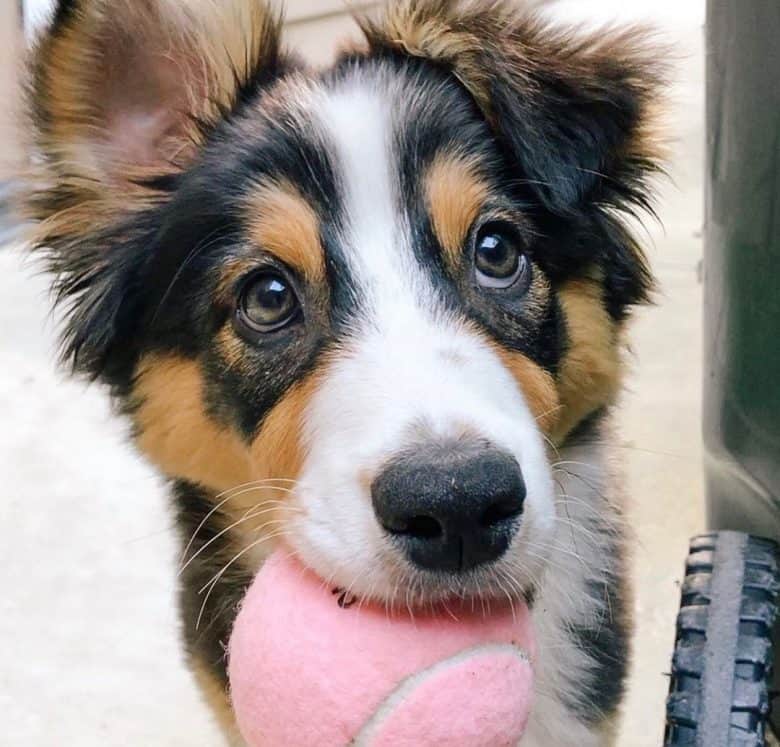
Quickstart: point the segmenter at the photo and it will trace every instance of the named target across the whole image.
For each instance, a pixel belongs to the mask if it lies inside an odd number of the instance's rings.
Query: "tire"
[[[770,711],[769,685],[773,671],[772,631],[778,605],[778,547],[774,542],[735,532],[721,532],[702,535],[692,540],[682,589],[667,711],[664,746],[695,745],[702,747],[764,747]]]

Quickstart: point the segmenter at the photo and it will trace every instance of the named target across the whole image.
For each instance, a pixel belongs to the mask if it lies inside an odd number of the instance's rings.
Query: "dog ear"
[[[156,228],[152,212],[175,195],[180,174],[191,166],[212,130],[262,86],[280,74],[287,63],[280,51],[280,16],[258,0],[59,0],[51,26],[34,48],[29,75],[29,104],[32,139],[31,169],[21,211],[33,222],[31,245],[43,249],[54,280],[55,297],[68,304],[63,353],[79,369],[97,377],[131,349],[131,320],[137,316],[141,283],[137,275]]]
[[[196,0],[186,3],[173,0],[60,0],[50,29],[37,44],[31,67],[31,110],[35,132],[35,147],[59,187],[60,197],[72,206],[94,201],[101,205],[115,197],[125,206],[146,178],[171,175],[186,167],[195,156],[205,130],[235,105],[259,75],[271,75],[280,63],[279,42],[280,18],[255,0]]]
[[[475,100],[517,166],[520,176],[547,209],[560,215],[572,211],[587,200],[623,207],[629,201],[647,207],[646,177],[657,170],[661,153],[653,133],[652,109],[664,75],[653,46],[647,43],[647,34],[637,29],[591,33],[556,29],[512,0],[400,0],[388,4],[379,20],[360,20],[371,51],[396,53],[427,59],[451,71]]]

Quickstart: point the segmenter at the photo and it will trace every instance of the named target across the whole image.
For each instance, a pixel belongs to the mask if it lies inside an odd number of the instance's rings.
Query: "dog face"
[[[362,22],[366,42],[324,71],[309,71],[280,51],[278,18],[253,1],[182,4],[169,0],[63,2],[33,64],[33,105],[40,158],[27,206],[41,225],[33,243],[46,248],[60,298],[69,304],[64,350],[78,369],[108,382],[133,422],[136,442],[167,476],[202,486],[225,517],[244,561],[255,567],[279,536],[325,577],[361,596],[410,603],[455,595],[529,595],[543,568],[555,526],[555,496],[547,446],[562,442],[581,421],[612,403],[619,386],[623,326],[630,306],[645,299],[649,283],[645,260],[617,214],[646,204],[646,182],[657,160],[647,121],[658,78],[635,34],[589,38],[552,30],[509,4],[423,0],[395,2],[380,20]]]

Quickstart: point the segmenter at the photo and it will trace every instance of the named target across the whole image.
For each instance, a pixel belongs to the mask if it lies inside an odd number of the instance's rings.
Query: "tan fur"
[[[137,403],[134,418],[137,433],[136,440],[142,451],[168,476],[184,478],[217,490],[225,490],[250,480],[252,472],[248,449],[236,433],[215,421],[206,411],[203,395],[203,375],[197,362],[176,357],[148,356],[140,365],[133,398]]]
[[[204,698],[211,709],[221,729],[231,744],[242,744],[231,705],[229,696],[224,686],[213,674],[213,669],[200,662],[196,656],[192,656],[189,660],[190,668]]]
[[[550,434],[554,430],[560,414],[561,407],[555,381],[551,375],[523,354],[511,351],[497,345],[492,346],[505,366],[516,380],[541,430],[546,434]]]
[[[647,30],[637,27],[625,29],[604,29],[589,35],[580,29],[552,27],[515,0],[399,0],[388,3],[378,19],[362,18],[360,23],[371,49],[391,48],[412,56],[428,59],[450,69],[474,98],[489,120],[496,124],[492,93],[498,81],[511,86],[531,111],[541,88],[540,79],[557,80],[561,86],[588,93],[597,100],[605,81],[612,81],[618,69],[624,71],[624,84],[632,87],[642,110],[636,120],[643,123],[622,149],[624,157],[655,163],[659,154],[658,128],[651,125],[659,111],[656,92],[664,71],[659,72],[660,51]]]
[[[259,266],[256,256],[226,257],[219,267],[221,277],[216,287],[215,301],[226,306],[233,306],[235,302],[237,281]]]
[[[107,228],[124,212],[141,208],[164,196],[138,181],[146,177],[174,172],[188,164],[203,139],[196,121],[213,122],[233,104],[238,84],[277,54],[280,20],[264,4],[246,0],[194,0],[190,4],[167,0],[83,0],[55,35],[46,36],[35,52],[31,68],[32,118],[35,123],[33,148],[47,157],[28,175],[32,193],[26,208],[31,217],[45,222],[38,231],[37,241]],[[51,181],[57,182],[56,194],[51,187]]]
[[[140,365],[134,395],[136,406],[134,418],[139,446],[167,476],[183,478],[219,491],[226,490],[247,482],[272,478],[295,479],[299,474],[305,454],[301,438],[304,410],[319,384],[322,368],[295,384],[267,415],[259,432],[251,444],[245,443],[234,430],[215,421],[207,412],[203,397],[203,375],[197,362],[173,356],[149,356]],[[231,511],[254,507],[259,499],[256,492],[243,500],[231,500]]]
[[[245,359],[245,352],[246,344],[238,337],[233,329],[231,324],[228,323],[217,333],[216,340],[222,360],[233,370],[241,370]]]
[[[616,747],[620,729],[620,715],[618,714],[606,719],[601,725],[599,729],[603,740],[602,747]]]
[[[526,118],[532,119],[537,109],[553,120],[556,103],[549,90],[569,91],[576,105],[590,107],[595,116],[599,111],[599,102],[614,100],[616,90],[631,97],[636,110],[631,113],[632,125],[621,142],[613,144],[613,151],[604,155],[605,169],[611,164],[622,164],[634,173],[656,173],[664,154],[659,125],[658,95],[664,80],[663,55],[647,30],[640,28],[604,29],[593,35],[576,28],[555,28],[513,0],[401,0],[387,4],[379,17],[360,22],[371,50],[391,50],[433,61],[452,72],[470,93],[490,123],[499,132],[513,123],[499,121],[493,104],[497,89],[513,99]],[[601,283],[585,279],[570,282],[561,293],[571,343],[557,378],[561,410],[552,434],[559,443],[590,413],[615,400],[622,377],[620,332],[603,305]],[[634,254],[637,265],[646,269],[646,261],[638,245],[625,230],[625,244]],[[458,236],[457,230],[443,232]]]
[[[211,489],[220,500],[226,491],[231,491],[229,500],[220,510],[233,526],[230,536],[237,547],[254,549],[257,558],[262,558],[270,545],[256,541],[283,530],[287,511],[297,510],[294,504],[288,500],[290,485],[299,475],[305,455],[302,433],[304,411],[319,382],[320,374],[316,371],[294,385],[267,415],[259,432],[251,444],[244,441],[231,429],[215,422],[206,412],[202,394],[203,384],[202,374],[196,362],[174,357],[153,356],[146,359],[141,365],[134,396],[137,405],[135,419],[138,446],[167,476],[185,479]]]
[[[456,10],[456,5],[475,5],[475,3],[457,4],[449,0],[431,0],[424,2],[417,0],[401,0],[388,4],[383,18],[375,24],[365,20],[362,24],[370,44],[385,43],[412,56],[427,58],[450,67],[456,75],[482,106],[489,109],[490,101],[488,91],[491,72],[482,63],[485,40],[477,33],[482,24],[475,27],[471,22],[483,15],[487,16],[483,9]]]
[[[37,164],[28,201],[30,216],[41,222],[34,243],[56,247],[61,254],[79,247],[89,235],[120,228],[127,214],[168,199],[168,193],[138,182],[149,177],[174,174],[190,165],[203,142],[203,128],[193,122],[213,123],[232,107],[240,85],[258,68],[271,63],[278,50],[279,19],[258,0],[80,0],[77,22],[70,21],[38,47],[34,71]],[[178,356],[153,354],[139,363],[132,399],[137,444],[166,475],[205,486],[217,503],[219,492],[250,484],[250,489],[236,491],[210,520],[228,539],[213,546],[210,564],[226,568],[256,541],[283,529],[283,510],[297,511],[282,481],[298,478],[307,453],[303,430],[306,408],[320,383],[325,365],[296,383],[268,413],[252,442],[208,412],[201,362]],[[510,0],[400,0],[388,4],[384,22],[367,26],[368,52],[378,44],[430,59],[453,71],[495,127],[493,92],[500,83],[532,111],[545,81],[555,90],[587,90],[597,102],[613,69],[623,64],[636,73],[644,64],[635,34],[599,34],[580,41],[570,34],[554,32],[514,9]],[[560,443],[585,416],[615,399],[621,382],[621,331],[604,308],[600,279],[567,282],[560,294],[570,345],[555,378],[522,354],[491,345],[517,383],[544,433]],[[244,205],[246,223],[253,243],[324,287],[325,265],[318,215],[293,184],[259,185]],[[450,266],[459,262],[464,241],[490,189],[465,156],[437,157],[427,174],[425,186],[434,227]],[[194,658],[193,673],[229,738],[239,741],[226,690],[204,661]],[[261,103],[267,115],[287,115],[306,84],[293,76]],[[230,369],[245,365],[245,347],[228,322],[216,335],[217,352]],[[641,124],[621,147],[618,158],[654,160],[652,126]],[[235,281],[259,262],[251,257],[226,261],[216,301],[233,305]],[[259,563],[249,554],[223,577],[224,588],[238,589]],[[551,290],[539,274],[527,296],[527,312],[538,317]],[[650,111],[649,88],[640,77],[619,83],[638,88],[639,119]],[[113,261],[98,242],[90,273]],[[602,724],[604,743],[614,741],[614,721]],[[368,491],[370,474],[359,475]],[[255,122],[239,124],[251,131]]]
[[[444,251],[445,259],[451,267],[457,266],[461,260],[465,238],[485,202],[489,192],[488,184],[475,172],[474,166],[466,157],[451,155],[437,155],[425,177],[425,186],[429,210],[438,239]]]
[[[602,285],[597,279],[578,279],[567,282],[558,293],[565,317],[569,346],[560,366],[557,379],[561,410],[553,435],[555,442],[561,443],[572,429],[587,416],[603,406],[614,402],[620,390],[623,378],[622,345],[620,330],[604,307]]]
[[[262,428],[251,446],[251,451],[254,474],[263,476],[296,479],[300,473],[306,453],[302,437],[303,420],[306,407],[317,389],[324,374],[322,363],[317,370],[295,384],[265,418]]]
[[[325,278],[325,264],[323,248],[321,244],[319,219],[313,208],[296,187],[288,182],[258,185],[246,202],[246,218],[250,238],[262,249],[270,252],[286,264],[302,273],[305,278],[312,282],[323,282]]]
[[[229,512],[233,519],[241,521],[231,531],[236,545],[247,548],[255,543],[254,555],[248,556],[261,562],[271,546],[268,542],[256,542],[261,537],[272,537],[282,531],[299,509],[292,499],[292,482],[299,477],[305,456],[302,434],[304,411],[318,385],[320,374],[315,372],[294,385],[267,415],[257,436],[248,447],[248,457],[251,463],[251,478],[257,486],[234,493],[229,502]]]

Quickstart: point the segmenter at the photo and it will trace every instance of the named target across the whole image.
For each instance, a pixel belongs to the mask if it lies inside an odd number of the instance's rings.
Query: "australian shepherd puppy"
[[[280,16],[259,0],[60,0],[49,31],[39,40],[30,70],[33,175],[25,206],[38,227],[32,243],[45,253],[66,318],[63,351],[76,370],[108,384],[141,450],[169,480],[182,543],[181,625],[193,671],[228,732],[232,729],[226,689],[225,646],[243,592],[273,546],[282,540],[329,583],[357,598],[412,608],[453,597],[528,602],[539,638],[536,703],[524,744],[534,747],[611,745],[628,662],[631,612],[621,494],[610,477],[608,415],[621,387],[629,310],[647,298],[651,281],[644,255],[620,216],[648,206],[648,180],[659,168],[653,116],[662,82],[656,54],[637,30],[588,33],[551,27],[509,0],[400,0],[360,23],[364,35],[326,70],[311,70],[282,48]]]

